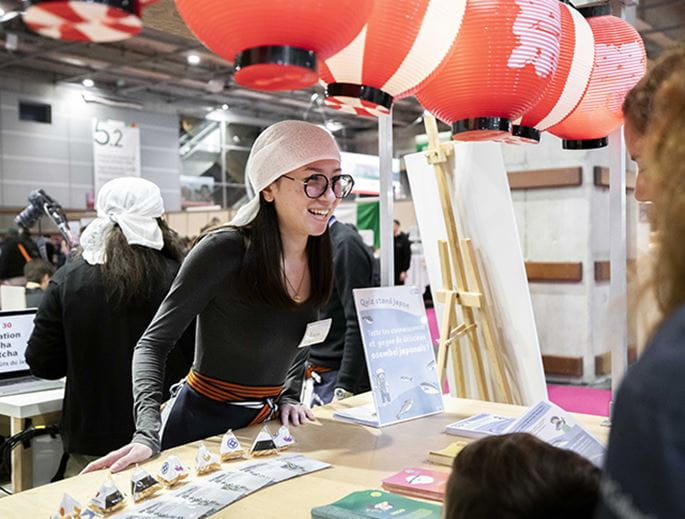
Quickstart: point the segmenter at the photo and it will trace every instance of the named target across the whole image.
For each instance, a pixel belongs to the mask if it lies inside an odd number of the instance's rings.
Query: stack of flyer
[[[554,446],[574,451],[588,459],[596,465],[601,467],[605,452],[605,447],[591,434],[580,425],[571,415],[549,401],[541,401],[527,411],[524,415],[517,419],[509,418],[483,413],[454,423],[447,426],[446,433],[474,438],[479,438],[484,436],[518,432],[530,433]]]
[[[382,487],[386,490],[392,492],[420,498],[438,501],[443,501],[444,499],[449,473],[441,472],[433,470],[421,468],[406,468],[398,473],[383,480]]]

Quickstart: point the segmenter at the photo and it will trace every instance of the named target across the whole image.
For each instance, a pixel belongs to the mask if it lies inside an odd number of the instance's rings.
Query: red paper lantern
[[[538,143],[540,139],[540,132],[559,123],[569,115],[579,103],[587,88],[594,62],[594,38],[591,28],[583,16],[575,8],[561,3],[561,48],[559,61],[551,81],[539,102],[525,114],[519,122],[513,126],[513,136],[505,141],[511,143]]]
[[[643,42],[637,31],[629,24],[620,18],[603,14],[609,11],[595,8],[580,9],[586,15],[595,39],[595,59],[587,90],[580,102],[573,112],[560,123],[550,128],[549,132],[563,139],[563,149],[589,149],[607,146],[607,136],[623,123],[622,105],[626,95],[645,73],[646,67],[646,57]]]
[[[133,36],[140,32],[143,26],[141,15],[141,6],[153,3],[148,0],[28,0],[28,6],[22,14],[24,23],[32,30],[40,35],[56,39],[74,41],[97,42],[109,42],[122,40]]]
[[[441,120],[451,124],[454,140],[488,140],[507,134],[511,131],[511,121],[521,116],[538,101],[551,79],[559,58],[560,44],[560,9],[558,0],[468,0],[466,11],[457,39],[444,64],[417,92],[416,96],[423,106]]]
[[[327,84],[325,103],[331,108],[358,115],[373,116],[389,113],[393,100],[411,94],[439,65],[444,59],[457,36],[465,10],[466,0],[376,0],[368,22],[354,40],[348,46],[320,65],[320,77]]]
[[[334,1],[314,0],[176,0],[178,10],[187,25],[205,46],[223,58],[235,63],[235,81],[241,85],[258,90],[286,90],[308,87],[316,83],[318,77],[317,60],[325,60],[349,44],[359,32],[368,19],[374,0],[338,0]]]

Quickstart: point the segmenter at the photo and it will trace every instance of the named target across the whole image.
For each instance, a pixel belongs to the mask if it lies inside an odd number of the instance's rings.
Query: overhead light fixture
[[[221,107],[221,109],[225,111],[229,109],[229,105],[227,104],[222,104]]]
[[[187,56],[187,60],[188,64],[193,65],[198,65],[201,61],[201,59],[199,55],[195,54],[190,54]]]
[[[82,84],[84,87],[89,88],[93,87],[94,86],[94,82],[92,79],[88,78],[84,79],[83,78]]]

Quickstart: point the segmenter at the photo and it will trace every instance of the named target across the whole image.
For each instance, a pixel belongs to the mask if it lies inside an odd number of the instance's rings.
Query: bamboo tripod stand
[[[456,216],[451,199],[446,166],[448,158],[454,149],[452,143],[440,144],[435,117],[426,114],[424,120],[428,138],[427,161],[434,167],[448,241],[439,240],[438,244],[443,286],[437,293],[436,300],[444,304],[440,325],[440,337],[437,361],[441,384],[444,384],[450,350],[457,397],[467,397],[466,376],[460,346],[466,337],[475,370],[474,375],[480,399],[515,404],[506,370],[502,352],[496,341],[496,330],[491,309],[485,296],[483,281],[471,239],[460,239]],[[492,395],[489,387],[485,369],[479,330],[481,330],[491,376]],[[457,304],[461,307],[464,322],[458,323]]]

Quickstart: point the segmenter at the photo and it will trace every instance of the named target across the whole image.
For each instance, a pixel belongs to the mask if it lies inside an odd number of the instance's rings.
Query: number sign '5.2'
[[[94,141],[99,145],[104,146],[123,147],[122,141],[123,137],[123,133],[121,129],[117,128],[106,129],[101,127],[101,121],[97,120],[95,125],[94,132]]]

